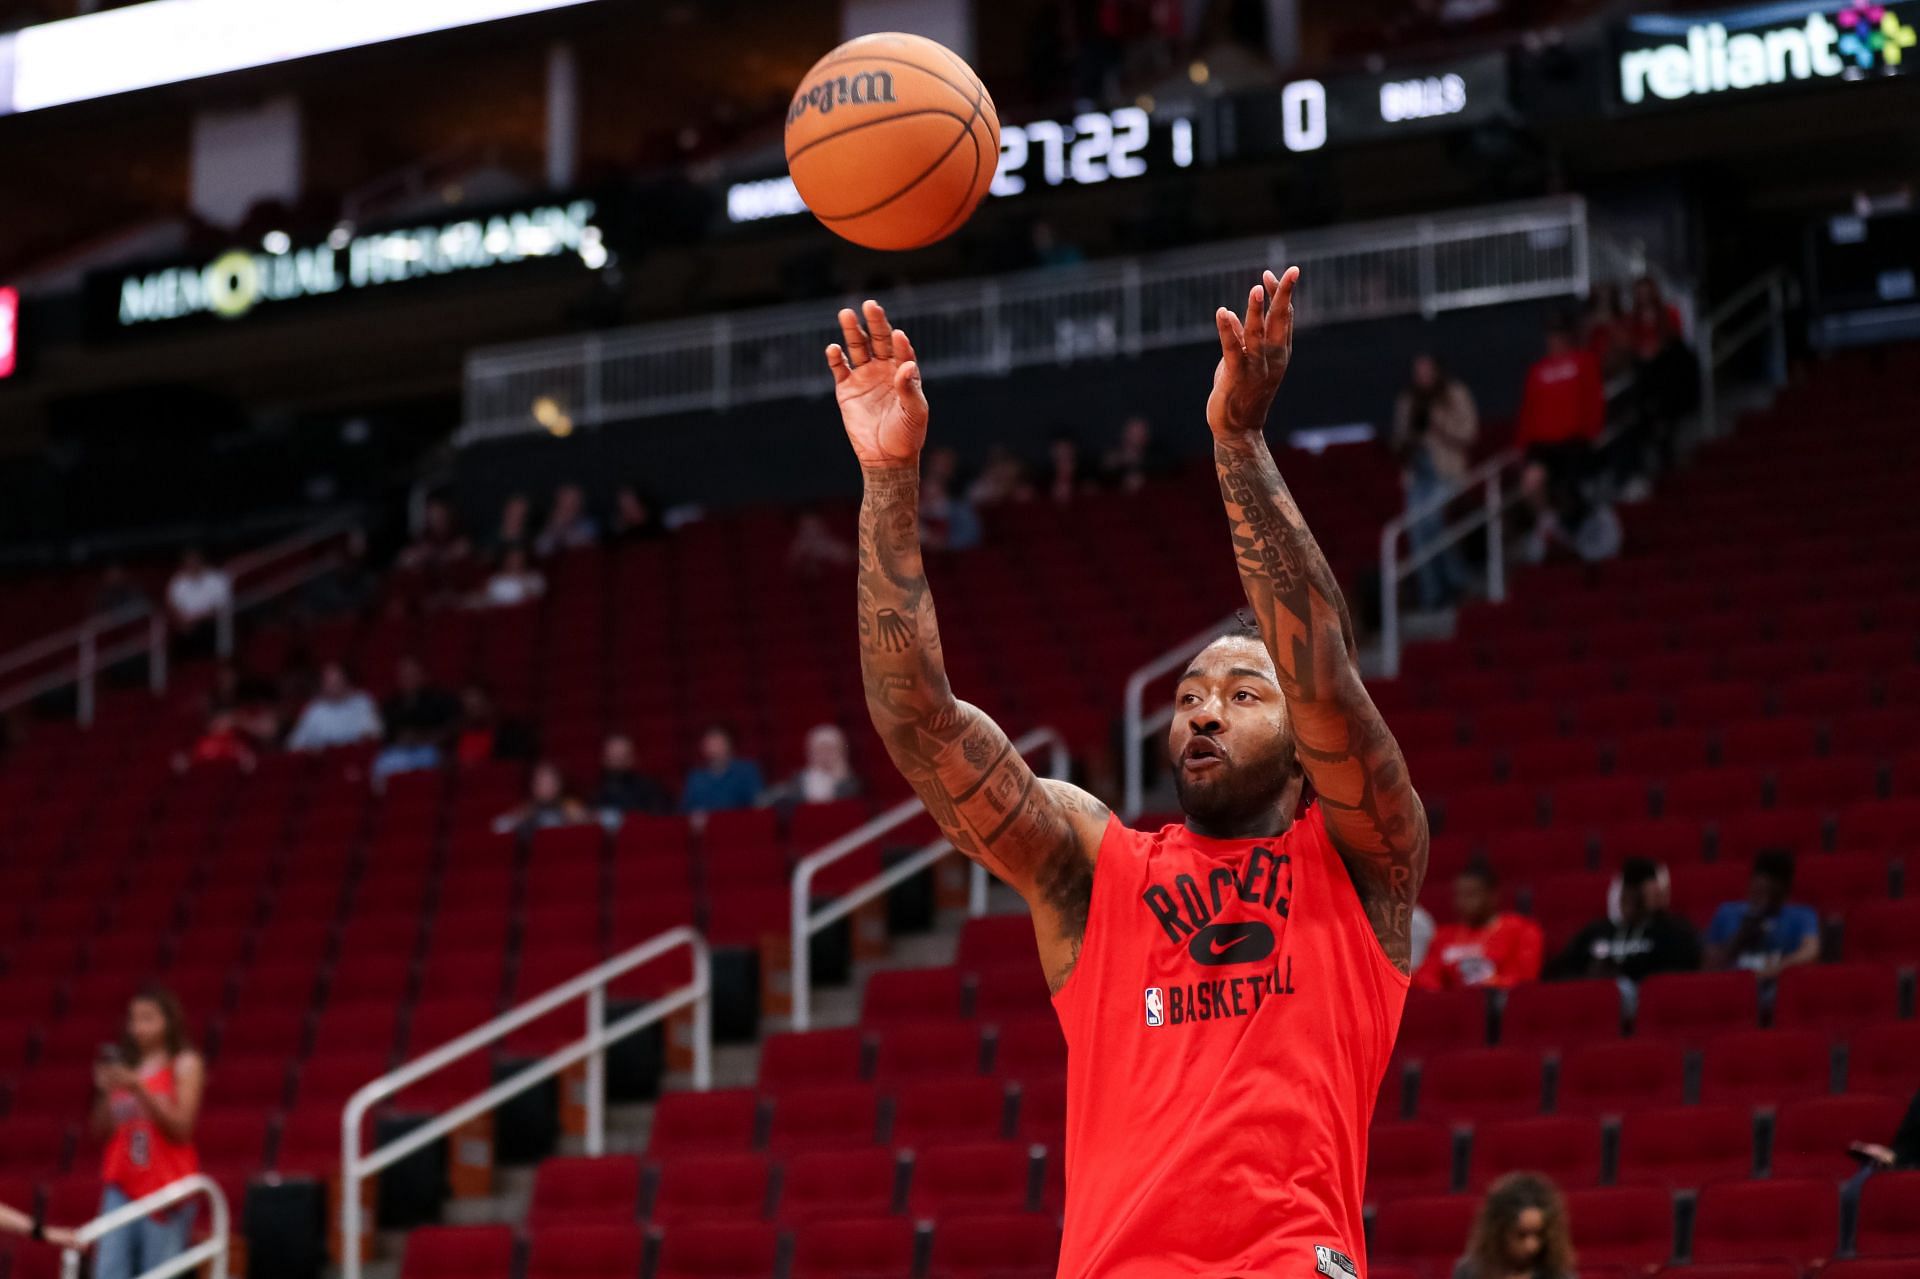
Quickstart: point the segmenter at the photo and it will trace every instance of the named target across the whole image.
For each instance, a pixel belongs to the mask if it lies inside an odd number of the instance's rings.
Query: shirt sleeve
[[[1707,939],[1711,945],[1724,945],[1731,941],[1738,928],[1743,908],[1739,903],[1725,903],[1716,909],[1710,922]]]
[[[1812,908],[1802,905],[1790,905],[1784,909],[1780,918],[1777,939],[1782,953],[1790,953],[1798,948],[1808,936],[1818,936],[1820,929],[1819,915]]]
[[[1501,953],[1496,960],[1496,969],[1489,985],[1508,987],[1539,978],[1542,964],[1543,936],[1538,924],[1524,916],[1508,914],[1502,933]]]

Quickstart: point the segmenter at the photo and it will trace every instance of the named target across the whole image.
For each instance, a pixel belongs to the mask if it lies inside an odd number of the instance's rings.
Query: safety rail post
[[[97,632],[90,621],[82,627],[78,646],[77,665],[77,695],[76,718],[82,726],[90,727],[94,721],[97,666]]]
[[[1789,278],[1783,269],[1777,268],[1764,273],[1733,293],[1699,321],[1697,338],[1701,429],[1705,438],[1715,438],[1723,433],[1719,422],[1718,377],[1721,367],[1763,335],[1768,340],[1769,375],[1776,386],[1784,382],[1786,373],[1786,341],[1785,324]],[[1756,300],[1765,298],[1764,312],[1742,323],[1737,320]]]
[[[149,690],[156,694],[165,692],[168,685],[169,667],[168,635],[166,618],[163,612],[156,610],[148,618],[148,660]]]
[[[173,1257],[140,1273],[135,1279],[165,1279],[194,1271],[204,1264],[209,1265],[209,1279],[227,1279],[231,1237],[230,1209],[224,1192],[212,1178],[199,1172],[179,1179],[146,1196],[97,1217],[75,1230],[75,1246],[61,1250],[61,1279],[80,1279],[83,1253],[104,1236],[203,1193],[212,1205],[209,1238]]]
[[[918,799],[907,799],[798,861],[791,878],[790,935],[791,1026],[794,1031],[807,1031],[811,1026],[810,940],[813,935],[954,851],[952,843],[943,837],[921,847],[881,873],[814,911],[810,907],[810,887],[816,875],[886,832],[918,816],[925,808]],[[1016,739],[1011,746],[1023,756],[1045,746],[1049,752],[1046,776],[1065,780],[1069,762],[1064,739],[1050,727],[1038,727]],[[969,893],[969,913],[976,916],[986,911],[987,873],[975,862]]]
[[[343,1108],[340,1210],[343,1279],[361,1279],[360,1186],[364,1181],[506,1101],[583,1060],[588,1061],[618,1041],[689,1006],[693,1007],[693,1087],[704,1092],[711,1086],[711,961],[705,938],[692,927],[682,926],[664,931],[364,1085],[354,1093]],[[693,979],[608,1025],[590,1012],[589,1033],[379,1148],[362,1153],[359,1129],[373,1107],[443,1067],[490,1046],[514,1031],[575,1000],[587,997],[590,1009],[610,981],[685,945],[693,957]],[[604,1151],[604,1106],[595,1107],[589,1098],[587,1145],[589,1152]]]

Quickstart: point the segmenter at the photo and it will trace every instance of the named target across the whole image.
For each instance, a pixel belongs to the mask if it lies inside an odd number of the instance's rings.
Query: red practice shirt
[[[191,1144],[175,1142],[165,1136],[131,1092],[112,1093],[107,1104],[116,1127],[104,1152],[101,1178],[105,1184],[119,1187],[130,1199],[140,1199],[199,1169],[196,1151]],[[170,1061],[142,1072],[140,1078],[147,1091],[156,1097],[171,1100],[176,1096],[173,1065]]]
[[[1316,805],[1277,839],[1212,840],[1173,825],[1149,834],[1110,821],[1099,850],[1087,928],[1076,967],[1054,1001],[1069,1049],[1065,1228],[1059,1279],[1292,1276],[1352,1279],[1365,1273],[1362,1214],[1368,1124],[1403,1009],[1408,982],[1384,954]]]
[[[1480,986],[1507,987],[1537,978],[1542,968],[1542,931],[1534,921],[1522,915],[1500,912],[1481,929],[1458,923],[1438,927],[1425,960],[1414,977],[1414,985],[1430,991]]]
[[[1605,391],[1598,363],[1591,351],[1575,349],[1558,355],[1547,355],[1532,365],[1526,381],[1515,440],[1520,446],[1597,439],[1605,427]]]

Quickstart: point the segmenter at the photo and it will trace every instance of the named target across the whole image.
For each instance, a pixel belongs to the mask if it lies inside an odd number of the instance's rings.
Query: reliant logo
[[[1620,93],[1625,104],[1638,105],[1650,99],[1675,102],[1689,97],[1863,73],[1878,68],[1900,70],[1904,50],[1913,46],[1915,31],[1887,6],[1855,0],[1832,17],[1818,10],[1787,22],[1753,22],[1760,14],[1723,15],[1724,19],[1686,25],[1683,40],[1625,51],[1620,56]],[[1653,17],[1638,24],[1640,32],[1680,29]],[[1780,11],[1771,5],[1763,15]]]

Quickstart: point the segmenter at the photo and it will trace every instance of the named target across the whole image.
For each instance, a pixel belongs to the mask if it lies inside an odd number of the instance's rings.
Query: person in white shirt
[[[339,663],[329,663],[323,668],[320,687],[303,709],[287,742],[288,749],[296,751],[319,751],[379,738],[383,735],[383,723],[375,701],[368,693],[354,686]]]
[[[505,552],[498,569],[487,581],[484,590],[474,604],[479,608],[510,608],[533,602],[544,594],[546,583],[543,574],[531,567],[526,552],[518,547]]]
[[[167,602],[176,627],[179,631],[188,631],[209,620],[231,604],[232,596],[230,579],[224,571],[210,566],[199,550],[189,550],[184,556],[179,568],[170,580],[167,589]]]

